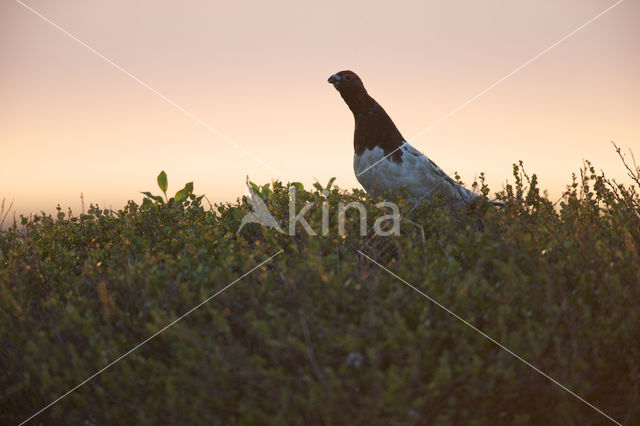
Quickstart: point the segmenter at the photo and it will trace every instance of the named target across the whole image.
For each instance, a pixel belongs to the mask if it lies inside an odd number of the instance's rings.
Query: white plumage
[[[377,146],[372,149],[367,149],[361,154],[354,153],[354,169],[357,179],[366,191],[374,196],[382,196],[392,194],[404,188],[417,202],[428,198],[437,191],[441,191],[447,201],[452,207],[459,208],[469,205],[476,199],[478,195],[461,186],[448,176],[431,160],[408,143],[404,141],[399,149],[402,153],[402,162],[391,161],[391,156],[385,157],[384,151]]]

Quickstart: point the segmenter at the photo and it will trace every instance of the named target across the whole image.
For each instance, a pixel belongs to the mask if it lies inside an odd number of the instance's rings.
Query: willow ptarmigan
[[[338,91],[355,117],[354,148],[354,171],[359,182],[371,196],[390,195],[401,189],[407,190],[411,197],[419,201],[427,199],[438,190],[444,194],[446,202],[455,209],[470,205],[479,196],[458,184],[445,173],[429,158],[407,143],[391,119],[381,106],[368,94],[360,78],[353,71],[345,70],[331,75],[328,80]],[[503,203],[490,201],[501,206]]]

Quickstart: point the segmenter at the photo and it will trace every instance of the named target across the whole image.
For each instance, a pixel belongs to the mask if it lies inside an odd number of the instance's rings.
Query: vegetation
[[[252,223],[235,235],[243,216],[250,212],[246,197],[234,203],[205,207],[190,184],[168,199],[166,174],[157,179],[164,197],[146,193],[142,204],[131,201],[117,212],[93,206],[78,216],[69,211],[23,218],[0,236],[0,424],[15,424],[24,420],[273,255],[279,254],[34,418],[34,424],[462,424],[613,424],[603,416],[357,252],[358,249],[623,424],[640,424],[640,221],[639,168],[629,167],[630,185],[610,180],[587,162],[556,205],[539,191],[536,175],[527,175],[521,163],[514,166],[514,181],[494,196],[508,204],[506,211],[482,204],[464,212],[450,212],[438,199],[416,210],[397,236],[359,236],[357,211],[349,211],[345,237],[337,232],[337,203],[361,200],[372,218],[382,214],[361,190],[345,191],[331,185],[297,192],[298,210],[305,202],[328,203],[330,211],[329,235],[308,236],[302,229],[292,237]],[[254,187],[286,230],[289,185],[277,182]],[[305,218],[319,235],[322,211],[311,209]],[[477,190],[489,194],[482,175]]]

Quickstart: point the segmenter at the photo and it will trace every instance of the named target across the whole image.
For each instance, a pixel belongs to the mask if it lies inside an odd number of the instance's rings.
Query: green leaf
[[[330,189],[332,185],[336,179],[336,177],[332,177],[326,187],[327,190],[331,190]]]
[[[163,201],[162,197],[154,195],[149,192],[140,192],[143,194],[161,204],[164,204],[164,199]]]
[[[270,194],[272,193],[271,189],[270,188],[270,184],[267,183],[261,187],[260,188],[260,194],[263,199],[268,199]]]
[[[143,201],[142,206],[141,204],[141,209],[144,209],[142,210],[149,208],[153,205],[153,203],[149,198],[145,198]]]
[[[187,199],[187,194],[183,191],[185,190],[180,190],[176,193],[175,197],[175,201],[178,203],[180,203]]]
[[[190,182],[186,184],[184,188],[178,191],[175,195],[175,199],[176,203],[181,203],[186,200],[193,190],[193,182]]]
[[[160,173],[157,177],[157,182],[159,187],[166,196],[166,192],[168,185],[168,181],[167,176],[164,170],[160,172]]]

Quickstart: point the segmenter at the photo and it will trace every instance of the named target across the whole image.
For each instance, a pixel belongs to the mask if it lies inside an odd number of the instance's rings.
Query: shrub
[[[71,211],[25,218],[0,235],[0,389],[0,423],[21,422],[274,254],[284,252],[245,277],[40,414],[33,422],[48,424],[176,424],[193,423],[226,424],[604,424],[607,419],[358,253],[358,249],[620,422],[639,424],[640,294],[640,215],[637,168],[629,168],[633,183],[625,186],[607,178],[587,162],[557,205],[540,193],[536,176],[527,174],[521,163],[514,166],[514,181],[494,196],[509,206],[505,211],[481,204],[465,212],[451,213],[438,200],[420,207],[410,216],[415,225],[403,223],[400,237],[359,236],[357,215],[349,215],[345,237],[337,234],[337,203],[360,200],[372,217],[380,213],[361,190],[345,191],[331,185],[304,190],[300,183],[253,186],[276,218],[288,216],[288,186],[298,185],[297,203],[328,203],[331,212],[328,236],[284,235],[252,223],[235,235],[242,217],[250,211],[247,199],[205,208],[190,184],[169,200],[166,195],[166,175],[157,179],[165,198],[147,192],[141,205],[131,200],[118,212],[93,206],[77,217]],[[313,229],[321,229],[321,209],[313,209],[306,217]],[[475,184],[484,195],[490,194],[482,175]]]

